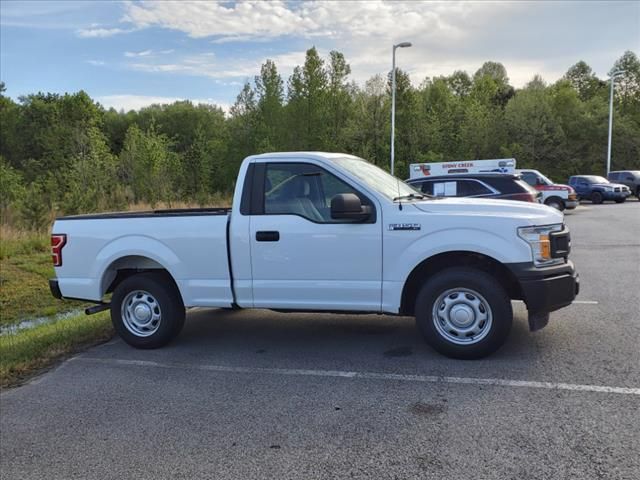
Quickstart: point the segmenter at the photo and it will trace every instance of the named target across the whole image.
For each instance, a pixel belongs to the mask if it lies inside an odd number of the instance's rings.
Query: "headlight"
[[[613,187],[605,186],[602,188],[606,191],[610,192],[614,190],[614,188]]]
[[[528,243],[531,249],[534,263],[537,266],[547,266],[561,263],[565,260],[562,258],[551,258],[551,244],[549,236],[550,232],[561,231],[564,229],[561,223],[556,225],[539,226],[529,227],[522,227],[518,228],[518,236]]]

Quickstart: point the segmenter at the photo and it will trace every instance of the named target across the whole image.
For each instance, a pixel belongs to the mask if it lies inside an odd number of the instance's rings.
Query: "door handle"
[[[256,241],[263,242],[275,242],[279,241],[280,237],[280,235],[278,231],[257,231],[256,234]]]

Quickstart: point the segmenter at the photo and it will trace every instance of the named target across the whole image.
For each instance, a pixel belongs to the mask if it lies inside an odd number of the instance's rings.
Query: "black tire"
[[[602,204],[603,202],[603,197],[601,193],[599,192],[593,192],[591,196],[592,203],[597,204]]]
[[[477,359],[490,355],[499,349],[504,343],[510,331],[513,319],[513,314],[510,299],[501,284],[492,276],[482,271],[463,267],[455,267],[443,271],[430,278],[424,285],[417,296],[415,308],[416,322],[427,343],[437,351],[446,356],[458,359]],[[434,317],[434,307],[440,296],[453,289],[461,289],[475,291],[488,303],[491,321],[482,338],[474,343],[462,345],[448,339],[437,329],[436,324],[439,320]],[[457,294],[445,296],[442,305],[448,299]]]
[[[624,203],[626,199],[627,198],[622,198],[618,199],[615,199],[615,203]]]
[[[131,276],[122,281],[114,290],[111,303],[111,318],[115,330],[124,341],[135,348],[146,349],[158,348],[164,346],[179,334],[184,324],[185,318],[185,308],[180,294],[171,278],[166,274],[160,273],[146,272]],[[147,308],[152,316],[151,310],[157,311],[161,318],[155,323],[139,329],[139,334],[135,334],[136,324],[123,318],[123,303],[130,294],[134,297],[127,301],[134,309],[136,299],[140,297],[143,314]],[[142,295],[134,296],[132,292],[147,292],[149,296]],[[153,317],[148,321],[153,322]],[[153,302],[148,301],[153,298]]]
[[[564,211],[565,209],[565,204],[562,198],[558,197],[550,197],[545,201],[545,205],[549,206],[556,209],[560,211]]]

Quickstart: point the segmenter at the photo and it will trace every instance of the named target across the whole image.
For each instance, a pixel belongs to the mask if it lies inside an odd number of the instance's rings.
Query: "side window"
[[[536,186],[537,182],[537,177],[534,173],[530,172],[523,172],[522,175],[522,179],[527,183],[532,186]]]
[[[429,195],[433,195],[433,182],[427,181],[423,182],[422,182],[420,190],[424,193]]]
[[[615,181],[619,180],[619,174],[617,173],[610,173],[608,176],[609,180]]]
[[[458,196],[458,190],[457,186],[458,182],[454,181],[447,181],[443,182],[433,182],[433,195],[440,197],[447,196],[445,197]]]
[[[479,182],[471,180],[459,180],[458,183],[458,192],[457,196],[464,197],[486,195],[492,194],[493,192],[485,186]]]
[[[338,223],[339,221],[331,218],[330,210],[331,200],[336,194],[353,193],[363,198],[357,191],[341,180],[323,169],[312,164],[294,163],[270,163],[266,165],[264,192],[264,214],[285,214],[298,215],[318,223]]]

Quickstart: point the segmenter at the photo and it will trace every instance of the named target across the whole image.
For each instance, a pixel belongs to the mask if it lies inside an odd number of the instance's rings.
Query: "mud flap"
[[[529,314],[528,319],[529,327],[531,332],[539,330],[543,328],[548,325],[550,315],[547,311],[547,313]]]

